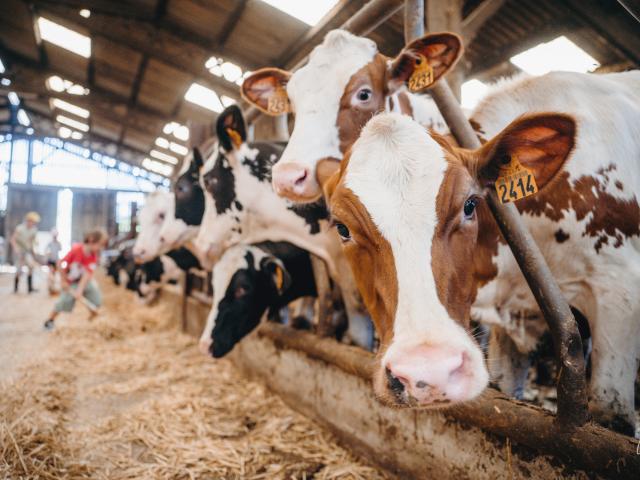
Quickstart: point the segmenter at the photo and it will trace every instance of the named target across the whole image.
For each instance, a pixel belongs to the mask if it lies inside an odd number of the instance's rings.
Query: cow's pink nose
[[[445,346],[419,345],[408,349],[400,351],[388,359],[385,366],[387,371],[388,388],[397,396],[402,396],[404,391],[420,405],[428,405],[451,401],[462,401],[470,398],[476,393],[470,391],[470,381],[468,369],[468,356],[463,350]]]
[[[294,199],[302,199],[310,197],[316,194],[314,186],[315,180],[310,173],[308,168],[296,163],[279,163],[274,166],[272,171],[273,177],[273,185],[275,190],[278,195]]]
[[[199,342],[199,350],[204,354],[208,356],[212,355],[211,354],[209,350],[212,343],[212,339],[210,338],[201,338]]]

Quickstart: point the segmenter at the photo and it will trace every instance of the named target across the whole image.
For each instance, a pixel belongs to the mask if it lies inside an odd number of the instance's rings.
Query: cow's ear
[[[325,193],[325,198],[330,198],[330,196],[326,196],[329,189],[332,193],[338,178],[337,172],[340,170],[341,163],[337,160],[323,159],[318,164],[316,168],[316,178],[318,183]]]
[[[195,168],[195,170],[200,170],[204,164],[204,161],[200,151],[197,147],[193,149],[193,155],[192,164]]]
[[[575,146],[577,127],[576,122],[571,116],[558,113],[541,113],[519,117],[492,139],[475,151],[471,158],[474,165],[470,168],[476,174],[483,185],[491,186],[500,178],[507,178],[515,173],[529,171],[533,177],[538,189],[542,189],[558,175]]]
[[[246,130],[244,118],[240,109],[237,105],[231,105],[224,110],[219,116],[217,120],[216,129],[217,134],[220,144],[224,150],[228,152],[240,147],[240,145],[246,141]]]
[[[291,72],[275,68],[264,68],[254,72],[244,80],[241,89],[241,94],[244,99],[265,113],[275,116],[291,112],[291,108],[288,96],[286,90],[286,86],[291,76]]]
[[[429,34],[408,44],[392,62],[390,66],[388,86],[390,91],[394,91],[404,84],[413,92],[422,90],[432,85],[452,68],[461,56],[463,51],[462,41],[459,36],[453,33],[446,32],[442,33]]]
[[[291,279],[289,274],[280,260],[271,256],[269,256],[262,259],[260,263],[261,270],[269,276],[279,295],[281,295],[288,289],[291,284]]]

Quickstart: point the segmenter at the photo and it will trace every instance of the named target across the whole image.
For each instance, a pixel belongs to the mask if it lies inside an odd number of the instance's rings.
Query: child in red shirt
[[[63,290],[50,315],[44,325],[45,329],[50,330],[54,328],[54,321],[58,314],[63,311],[68,312],[72,311],[76,301],[84,297],[92,307],[99,307],[102,302],[102,297],[98,286],[93,279],[93,275],[98,262],[98,256],[106,241],[106,234],[99,229],[85,234],[83,243],[74,244],[71,249],[63,259],[58,262],[58,268],[61,273]]]

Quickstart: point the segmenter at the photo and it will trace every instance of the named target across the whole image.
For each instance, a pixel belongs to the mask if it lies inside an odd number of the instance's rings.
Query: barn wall
[[[83,236],[86,231],[96,228],[100,228],[104,229],[111,235],[115,234],[116,230],[115,217],[116,219],[116,192],[112,191],[89,192],[83,191],[74,191],[72,218],[72,242],[78,242],[82,241]]]

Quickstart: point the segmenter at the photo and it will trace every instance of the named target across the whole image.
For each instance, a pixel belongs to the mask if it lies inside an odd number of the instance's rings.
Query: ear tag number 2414
[[[536,193],[538,189],[533,173],[528,169],[521,165],[516,156],[513,155],[509,164],[500,168],[499,176],[495,183],[495,187],[500,201],[503,204],[521,199]]]

